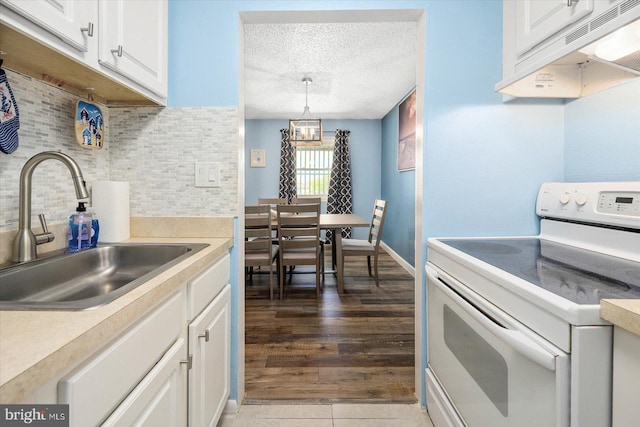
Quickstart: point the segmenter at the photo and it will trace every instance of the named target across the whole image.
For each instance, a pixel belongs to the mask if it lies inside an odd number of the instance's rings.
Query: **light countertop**
[[[609,300],[605,299],[601,301],[600,313],[600,317],[628,331],[640,336],[640,300],[634,299],[618,299],[620,300],[613,299]]]
[[[233,245],[233,237],[209,238],[175,238],[159,237],[143,238],[137,237],[126,241],[134,243],[208,243],[208,247],[196,253],[107,305],[98,308],[81,311],[0,311],[0,401],[4,404],[20,402],[32,395],[40,386],[83,360],[122,332],[131,324],[163,300],[199,271],[227,252]]]

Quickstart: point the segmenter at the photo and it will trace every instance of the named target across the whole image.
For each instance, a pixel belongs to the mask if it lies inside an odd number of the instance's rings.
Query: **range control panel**
[[[601,192],[599,196],[596,208],[598,212],[613,214],[624,215],[640,216],[640,192]]]
[[[598,182],[576,183],[546,183],[541,186],[537,199],[536,212],[541,217],[565,219],[600,224],[636,228],[640,229],[640,181],[632,182]]]

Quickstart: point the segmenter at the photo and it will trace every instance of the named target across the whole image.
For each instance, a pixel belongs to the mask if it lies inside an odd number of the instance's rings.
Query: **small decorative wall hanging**
[[[18,131],[20,127],[19,114],[18,106],[15,99],[13,92],[9,84],[5,70],[1,68],[4,60],[0,59],[0,151],[6,154],[10,154],[18,148],[19,142]]]
[[[105,143],[104,134],[105,122],[101,109],[90,101],[93,101],[91,94],[89,94],[89,101],[78,100],[76,104],[75,119],[75,133],[77,142],[84,148],[93,149],[102,149]]]
[[[251,149],[251,153],[250,164],[251,167],[266,167],[266,150],[262,149]]]

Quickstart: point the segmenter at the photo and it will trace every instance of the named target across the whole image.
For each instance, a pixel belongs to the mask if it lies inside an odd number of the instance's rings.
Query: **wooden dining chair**
[[[266,205],[270,206],[272,219],[274,222],[277,216],[276,210],[276,206],[282,204],[288,204],[287,198],[258,198],[258,205]],[[272,229],[272,235],[273,243],[277,245],[278,244],[277,233],[275,229]]]
[[[291,199],[290,204],[321,204],[321,197],[295,197]],[[320,241],[321,261],[321,265],[323,273],[324,274],[325,247],[325,239],[321,237]],[[322,229],[321,232],[322,235]]]
[[[320,204],[322,200],[321,197],[293,197],[289,203],[288,203],[286,198],[259,198],[258,200],[259,204],[269,204],[272,209],[272,215],[276,218],[276,206],[280,204]],[[324,271],[325,244],[324,239],[320,238],[321,261],[321,265]],[[277,237],[275,241],[277,245]]]
[[[268,205],[260,205],[258,206],[245,206],[245,267],[249,269],[249,276],[251,281],[254,267],[268,266],[269,270],[269,275],[270,299],[273,299],[273,267],[274,260],[279,266],[278,247],[272,243],[271,211]],[[279,269],[277,266],[276,271],[279,278]]]
[[[373,257],[376,286],[379,286],[378,259],[379,250],[383,228],[386,209],[386,201],[382,200],[376,200],[374,206],[373,213],[369,229],[368,240],[352,239],[342,239],[342,265],[344,265],[344,258],[350,256],[366,256],[367,260],[369,276],[372,276],[371,259]]]
[[[315,266],[316,286],[316,298],[319,298],[320,286],[321,260],[320,253],[320,204],[291,204],[291,205],[277,205],[277,225],[279,245],[280,283],[280,299],[283,299],[286,266],[311,265]]]

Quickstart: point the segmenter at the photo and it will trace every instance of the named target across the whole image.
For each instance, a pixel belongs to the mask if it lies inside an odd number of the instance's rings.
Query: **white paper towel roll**
[[[123,241],[130,237],[130,214],[129,183],[118,181],[98,181],[93,184],[92,191],[92,205],[98,218],[100,227],[99,234],[99,242],[106,242],[111,243]]]

